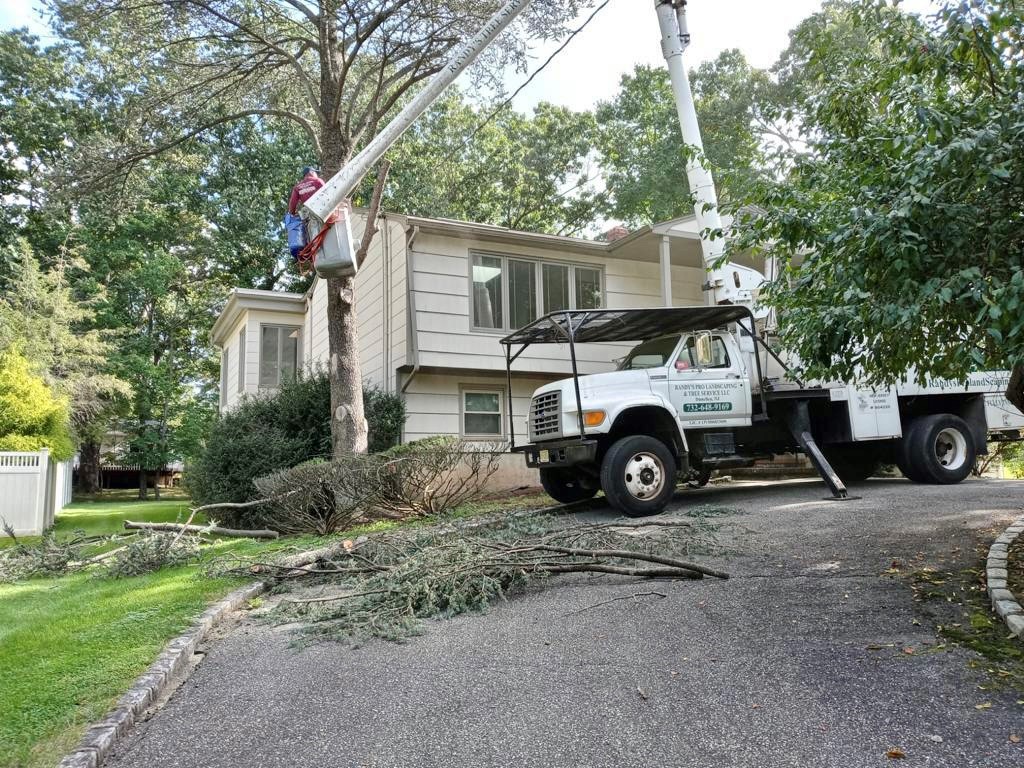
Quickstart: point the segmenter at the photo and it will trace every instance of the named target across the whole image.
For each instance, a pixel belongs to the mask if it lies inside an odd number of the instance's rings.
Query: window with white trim
[[[564,309],[596,309],[603,306],[603,274],[601,268],[480,253],[471,255],[471,316],[472,328],[480,330],[515,330],[528,324],[541,315]]]
[[[278,388],[282,383],[294,380],[300,364],[301,328],[294,326],[270,325],[261,325],[260,330],[259,383],[260,388]]]
[[[474,389],[461,390],[461,432],[464,437],[475,438],[499,438],[503,437],[504,395],[502,390]]]

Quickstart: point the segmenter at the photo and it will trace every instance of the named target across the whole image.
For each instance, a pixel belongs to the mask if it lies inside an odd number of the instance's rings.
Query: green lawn
[[[52,766],[77,743],[87,725],[103,716],[136,678],[151,664],[168,640],[186,628],[206,606],[242,582],[230,579],[210,579],[197,575],[198,566],[185,566],[135,578],[115,580],[84,573],[57,578],[34,579],[0,588],[0,767]],[[123,520],[170,521],[187,518],[189,501],[181,498],[159,502],[117,501],[86,501],[73,503],[58,515],[55,528],[60,535],[83,529],[89,535],[121,532]],[[216,548],[259,552],[260,542],[232,541]]]
[[[196,578],[195,567],[183,567],[135,578],[119,580],[103,579],[84,573],[53,579],[37,579],[13,585],[0,585],[0,745],[0,764],[6,768],[16,766],[54,766],[63,754],[73,748],[87,725],[103,716],[137,676],[149,666],[169,639],[187,627],[208,603],[226,593],[237,582]]]

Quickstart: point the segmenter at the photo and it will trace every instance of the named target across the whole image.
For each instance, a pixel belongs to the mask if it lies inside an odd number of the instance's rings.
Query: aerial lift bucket
[[[356,250],[353,244],[350,221],[351,213],[347,205],[342,203],[322,226],[316,218],[310,217],[307,223],[309,231],[310,244],[313,249],[313,263],[318,276],[325,278],[341,278],[355,276],[359,266],[356,260]]]

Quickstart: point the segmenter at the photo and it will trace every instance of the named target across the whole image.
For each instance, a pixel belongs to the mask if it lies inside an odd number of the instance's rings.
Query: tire
[[[881,462],[876,456],[859,446],[836,446],[825,452],[826,458],[831,466],[845,483],[850,483],[864,481],[877,472]]]
[[[634,435],[620,439],[614,443],[604,456],[601,467],[601,487],[612,506],[625,515],[631,517],[640,517],[657,514],[663,511],[675,492],[677,466],[673,454],[662,441],[646,435]]]
[[[920,417],[909,423],[901,439],[897,440],[894,449],[894,460],[899,470],[905,477],[913,482],[925,482],[925,478],[917,471],[916,463],[911,459],[912,443],[919,427]]]
[[[570,470],[554,468],[540,469],[540,478],[541,484],[547,494],[560,503],[567,504],[592,498],[597,492],[597,487],[588,487],[581,482],[579,476]]]
[[[907,451],[906,457],[912,480],[931,484],[957,484],[968,476],[975,464],[977,455],[974,439],[966,422],[954,414],[936,414],[917,418],[911,425],[909,436],[904,438]]]

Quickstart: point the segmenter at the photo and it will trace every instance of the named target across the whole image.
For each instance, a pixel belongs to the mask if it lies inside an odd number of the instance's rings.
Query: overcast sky
[[[610,98],[616,91],[620,77],[639,63],[662,64],[657,20],[652,0],[611,0],[608,5],[524,91],[513,103],[523,111],[544,100],[576,109],[590,108],[599,100]],[[693,68],[703,61],[713,59],[725,48],[739,48],[754,66],[769,67],[788,43],[788,33],[799,21],[820,8],[822,0],[691,0],[688,7],[692,44],[687,53],[688,67]],[[28,25],[34,32],[45,34],[47,30],[40,20],[34,0],[0,0],[0,29]],[[559,44],[555,42],[533,50],[530,71],[538,67]],[[931,9],[933,0],[905,0],[904,7],[919,12]],[[511,92],[527,77],[520,73],[509,73],[506,81]],[[591,13],[584,12],[574,29]]]

